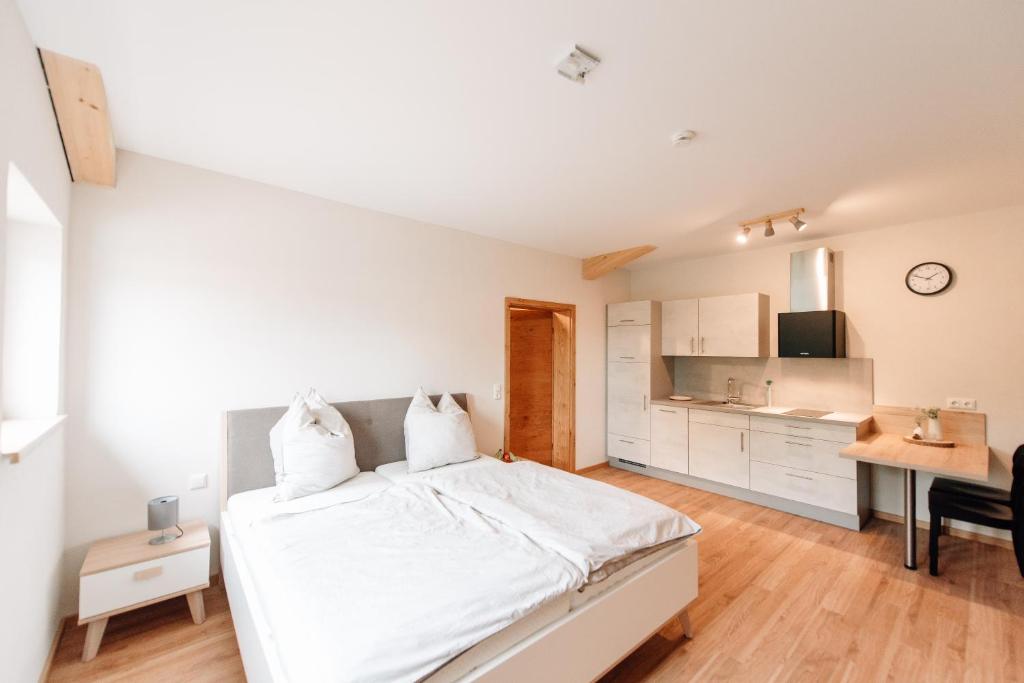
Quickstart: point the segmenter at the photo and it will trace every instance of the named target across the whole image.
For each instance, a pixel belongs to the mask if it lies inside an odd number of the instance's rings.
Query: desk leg
[[[905,568],[912,570],[917,570],[916,533],[916,471],[907,468],[904,472],[904,492],[905,554]]]

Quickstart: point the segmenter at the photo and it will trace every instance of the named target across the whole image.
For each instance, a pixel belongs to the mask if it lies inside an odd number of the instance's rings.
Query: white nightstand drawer
[[[209,580],[209,546],[80,577],[79,619],[83,620],[101,614],[114,611],[207,584]]]

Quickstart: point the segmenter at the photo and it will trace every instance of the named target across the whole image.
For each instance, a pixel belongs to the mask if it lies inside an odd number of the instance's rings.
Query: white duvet
[[[464,503],[438,495],[429,486],[393,485],[375,474],[379,484],[360,474],[358,496],[335,493],[326,508],[307,501],[303,509],[274,513],[257,504],[248,511],[246,551],[260,570],[255,575],[288,678],[292,681],[412,681],[424,677],[455,656],[552,599],[583,584],[586,578],[577,565],[538,545],[526,535],[487,518]]]
[[[638,551],[698,533],[702,528],[684,514],[650,499],[613,486],[532,462],[497,463],[492,466],[450,466],[408,475],[399,481],[402,486],[422,485],[523,533],[541,545],[569,560],[584,576],[591,577],[606,564],[621,559]]]

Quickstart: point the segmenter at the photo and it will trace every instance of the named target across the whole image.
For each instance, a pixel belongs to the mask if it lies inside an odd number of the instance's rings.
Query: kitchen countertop
[[[665,398],[651,400],[651,404],[695,409],[743,414],[757,416],[779,417],[783,419],[859,428],[866,425],[873,417],[869,414],[864,414],[845,412],[831,412],[820,418],[804,417],[781,414],[796,408],[791,406],[761,406],[749,408],[743,408],[719,404],[707,405],[695,402],[703,399],[696,399],[692,401],[677,401]]]

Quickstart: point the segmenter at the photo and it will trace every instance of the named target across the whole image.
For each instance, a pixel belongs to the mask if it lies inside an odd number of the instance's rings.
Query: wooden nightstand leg
[[[101,643],[108,620],[104,618],[88,623],[82,657],[82,662],[89,662],[95,658]]]
[[[205,620],[205,608],[202,590],[197,590],[186,595],[190,611],[195,624],[202,624]]]

